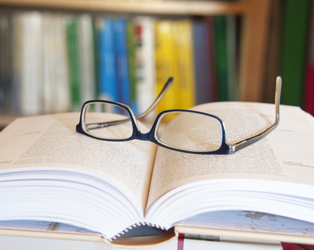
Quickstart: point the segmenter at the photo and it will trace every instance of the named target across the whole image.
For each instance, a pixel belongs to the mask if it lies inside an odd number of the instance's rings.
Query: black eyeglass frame
[[[169,78],[161,92],[149,109],[142,114],[136,117],[130,107],[124,104],[116,102],[104,100],[93,100],[85,102],[82,107],[80,116],[80,120],[76,127],[77,132],[99,140],[110,141],[128,141],[136,139],[152,142],[159,146],[169,149],[185,153],[200,154],[214,154],[219,155],[232,154],[239,150],[244,148],[264,138],[279,125],[280,116],[279,107],[282,82],[281,77],[277,77],[276,82],[275,104],[276,112],[276,120],[272,125],[260,133],[256,135],[242,140],[233,144],[229,144],[226,139],[225,126],[224,122],[218,117],[214,115],[193,110],[177,109],[166,110],[159,113],[154,122],[149,132],[147,133],[141,133],[136,119],[140,119],[146,116],[158,103],[162,98],[167,90],[173,82],[173,78]],[[214,151],[193,151],[185,150],[170,146],[158,139],[157,133],[159,125],[163,116],[168,113],[174,113],[172,112],[193,113],[208,116],[217,119],[220,123],[222,130],[222,139],[220,148]],[[126,119],[101,123],[96,124],[101,128],[115,125],[130,121],[131,121],[133,130],[132,134],[129,138],[123,139],[110,139],[98,137],[88,132],[87,127],[84,126],[84,122],[86,113],[86,109],[88,105],[95,103],[105,103],[119,106],[127,111],[130,117]]]

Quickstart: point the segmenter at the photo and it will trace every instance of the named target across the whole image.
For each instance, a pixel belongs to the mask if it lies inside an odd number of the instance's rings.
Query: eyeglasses
[[[127,141],[135,139],[149,141],[168,149],[186,153],[201,154],[232,154],[262,139],[275,129],[279,123],[279,107],[282,81],[281,77],[277,77],[276,82],[275,105],[276,118],[274,124],[255,136],[249,137],[232,144],[227,144],[224,122],[217,116],[202,112],[191,110],[174,109],[161,112],[156,118],[149,132],[147,133],[142,133],[137,120],[146,117],[156,106],[165,94],[173,82],[173,78],[170,77],[161,92],[151,106],[141,115],[135,116],[130,107],[124,104],[116,102],[103,100],[92,100],[84,103],[81,110],[80,121],[75,130],[80,133],[96,139],[108,141]],[[163,130],[165,123],[169,123],[166,129]],[[202,129],[193,129],[196,127]]]

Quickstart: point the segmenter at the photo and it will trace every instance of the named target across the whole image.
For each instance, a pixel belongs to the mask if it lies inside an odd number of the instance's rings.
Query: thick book
[[[220,231],[237,231],[251,239],[256,233],[270,236],[277,235],[277,240],[292,238],[294,242],[305,243],[314,242],[314,184],[313,180],[314,168],[313,148],[314,136],[314,118],[297,107],[280,106],[281,116],[279,126],[264,139],[231,155],[205,155],[187,154],[158,147],[147,141],[109,142],[94,139],[76,132],[75,127],[79,120],[79,113],[69,113],[29,117],[16,119],[0,133],[0,201],[0,221],[46,221],[69,224],[76,227],[94,232],[110,241],[115,240],[131,229],[143,225],[171,231],[171,228],[189,227],[204,228],[210,232],[210,228]],[[272,124],[275,118],[275,107],[271,104],[230,102],[223,102],[199,105],[192,109],[220,116],[225,121],[227,140],[233,142],[255,134]],[[176,123],[174,118],[167,126],[164,132],[190,123],[190,128],[209,133],[210,129],[187,119]],[[226,213],[225,220],[213,220],[215,213]],[[266,222],[258,223],[264,215]],[[139,123],[142,132],[146,126]],[[251,225],[245,226],[249,218]],[[295,226],[296,221],[302,225]]]

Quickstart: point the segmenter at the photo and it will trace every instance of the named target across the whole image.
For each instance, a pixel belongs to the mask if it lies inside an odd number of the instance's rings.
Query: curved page
[[[314,130],[312,125],[301,109],[295,107],[281,106],[281,119],[278,127],[264,139],[231,155],[204,155],[186,154],[159,148],[157,152],[146,214],[147,221],[158,221],[169,225],[174,222],[169,214],[180,214],[177,219],[182,219],[206,211],[248,209],[259,211],[263,211],[306,220],[314,222],[313,212],[310,216],[308,211],[313,211],[314,205],[314,182],[312,177],[314,173],[314,160],[312,151],[314,138]],[[216,103],[201,105],[194,109],[219,116],[225,123],[227,139],[230,143],[240,140],[258,133],[272,124],[275,119],[275,106],[270,104],[246,103],[229,102],[227,103]],[[207,128],[194,122],[188,129],[194,129],[199,133],[206,133]],[[172,122],[168,126],[178,127],[193,123],[188,119],[176,124]],[[305,211],[303,217],[293,211]],[[278,204],[272,203],[271,199],[277,200]],[[270,193],[269,198],[264,195]],[[297,208],[302,210],[292,210]]]
[[[12,194],[11,198],[5,194],[2,200],[8,203],[6,207],[2,207],[5,216],[0,219],[9,219],[11,213],[13,219],[39,219],[38,213],[42,212],[42,219],[62,222],[79,226],[80,220],[86,228],[93,230],[101,228],[109,239],[131,225],[143,221],[143,214],[147,201],[147,195],[155,149],[151,143],[138,141],[124,142],[109,142],[93,139],[75,132],[75,127],[79,120],[79,113],[59,114],[17,119],[0,133],[0,178],[2,187]],[[15,206],[18,204],[28,204],[28,207]],[[108,224],[108,220],[110,225],[104,230],[104,225]],[[124,219],[123,214],[127,214],[128,220]],[[46,205],[39,206],[44,200]],[[14,205],[17,210],[10,210]]]

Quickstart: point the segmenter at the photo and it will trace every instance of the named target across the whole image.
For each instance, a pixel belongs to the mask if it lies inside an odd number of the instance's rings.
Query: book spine
[[[81,90],[82,102],[95,99],[95,88],[94,65],[94,50],[92,19],[90,15],[85,14],[80,16],[78,20],[78,25],[79,27],[78,32],[79,42],[79,46],[81,54],[80,66],[81,84]]]
[[[130,106],[130,88],[129,75],[128,56],[127,43],[127,39],[126,20],[122,19],[115,19],[113,25],[114,23],[114,41],[116,45],[115,49],[116,62],[117,82],[119,97],[119,102],[126,104]]]
[[[206,27],[204,19],[200,19],[193,22],[193,32],[194,58],[195,72],[196,92],[196,96],[197,104],[207,103],[211,101],[211,87],[210,76],[209,51],[209,41],[208,37],[206,33]]]
[[[100,99],[104,99],[114,101],[118,101],[118,95],[116,75],[116,61],[114,52],[115,50],[115,44],[113,38],[113,26],[112,22],[114,22],[109,18],[103,18],[99,20],[99,31],[98,38],[99,58],[99,95]]]
[[[205,70],[209,72],[209,80],[210,96],[211,102],[214,102],[218,100],[218,93],[217,88],[218,90],[217,83],[217,75],[215,55],[215,46],[214,25],[214,17],[210,17],[208,16],[204,18],[206,28],[205,32],[207,39],[208,43],[208,54],[205,55],[208,56],[208,66]]]
[[[92,21],[92,27],[93,45],[93,51],[94,57],[93,55],[94,61],[94,70],[95,92],[94,94],[95,98],[98,98],[99,88],[100,83],[99,80],[99,40],[99,36],[97,24],[98,19],[97,18],[93,18]]]
[[[56,92],[56,86],[54,78],[53,80],[55,74],[54,69],[55,64],[52,62],[55,58],[55,48],[53,43],[55,39],[55,36],[53,28],[53,16],[48,13],[43,13],[42,16],[41,38],[42,46],[42,54],[41,61],[43,66],[42,75],[42,81],[41,85],[42,91],[42,101],[43,113],[50,113],[54,112]]]
[[[226,32],[227,28],[226,17],[224,16],[216,16],[218,17],[214,17],[214,25],[215,47],[215,55],[217,75],[218,96],[218,100],[221,101],[228,101],[229,99],[228,81],[228,77],[227,50],[227,39]]]
[[[62,112],[66,112],[70,110],[71,98],[69,84],[68,68],[67,57],[66,40],[65,19],[63,15],[59,14],[55,16],[54,24],[55,44],[55,58],[54,62],[55,66],[55,84],[57,85],[56,96],[57,101],[55,101],[55,108],[58,113]]]
[[[72,17],[68,16],[66,19],[66,28],[67,44],[67,48],[69,73],[69,77],[71,97],[71,111],[80,111],[82,103],[81,100],[81,90],[80,67],[80,58],[78,38],[78,22],[77,17]]]
[[[267,63],[265,63],[263,72],[263,101],[267,103],[274,103],[274,99],[276,87],[275,86],[275,81],[276,77],[280,75],[279,72],[279,59],[280,51],[281,29],[282,13],[282,9],[283,1],[272,1],[270,8],[270,16],[268,26],[268,33],[267,35],[268,39],[265,54],[266,52],[265,58],[267,58]]]
[[[136,91],[138,105],[138,109],[139,113],[143,113],[153,102],[157,96],[156,94],[155,65],[155,24],[155,20],[151,17],[138,17],[133,21],[135,22],[136,38],[136,76],[137,80]],[[147,117],[148,120],[152,120],[155,116],[157,110],[153,110]]]
[[[12,44],[11,48],[12,60],[12,65],[11,78],[12,80],[11,85],[12,90],[11,97],[11,101],[12,111],[15,113],[19,113],[21,112],[20,108],[20,104],[21,98],[20,99],[21,85],[21,78],[22,48],[22,14],[19,12],[13,14],[12,19]]]
[[[226,15],[226,25],[227,57],[227,81],[228,87],[227,85],[228,93],[228,100],[231,101],[236,101],[238,98],[238,83],[237,78],[238,80],[238,76],[237,71],[238,73],[236,58],[237,51],[236,24],[236,16],[232,15],[228,15],[227,17]]]
[[[162,230],[167,230],[167,228],[161,226],[153,223],[145,222],[138,222],[140,223],[136,223],[130,226],[118,234],[107,240],[111,241],[115,240],[120,237],[126,233],[130,230],[137,227],[144,226],[154,227]]]
[[[171,87],[166,94],[161,102],[157,105],[158,112],[169,109],[178,108],[176,104],[177,97],[179,99],[178,78],[177,67],[176,63],[177,49],[175,45],[174,34],[173,30],[174,26],[174,21],[166,20],[160,20],[156,22],[156,41],[156,65],[157,93],[160,93],[166,81],[170,76],[174,77],[174,82]]]
[[[1,15],[0,18],[0,56],[1,54],[0,61],[0,112],[4,112],[8,110],[9,109],[8,100],[7,100],[10,95],[9,71],[10,64],[9,45],[10,34],[9,33],[9,19],[7,15]]]
[[[0,63],[0,110],[7,112],[12,110],[11,100],[12,92],[11,76],[12,64],[12,56],[11,52],[12,42],[12,16],[9,14],[3,14],[0,18],[0,56],[1,54]],[[2,87],[2,93],[1,90],[1,85]]]
[[[304,85],[306,53],[306,45],[307,35],[308,19],[310,7],[310,1],[308,0],[299,1],[295,0],[288,0],[284,2],[282,34],[282,38],[280,63],[280,74],[283,81],[283,85],[281,97],[281,103],[289,105],[302,106],[302,98]]]
[[[180,91],[180,97],[178,97],[179,104],[179,108],[185,109],[190,108],[195,105],[195,86],[194,53],[193,48],[192,25],[192,20],[182,20],[177,22],[176,28],[177,30],[177,34],[175,37],[177,38],[178,60],[177,58],[178,70],[178,84]]]
[[[136,90],[137,86],[136,69],[136,58],[135,51],[136,47],[135,26],[133,20],[128,20],[127,23],[127,36],[128,56],[129,73],[130,91],[130,106],[134,113],[136,114],[138,113],[137,102],[137,94]]]
[[[42,19],[40,13],[36,12],[30,12],[28,13],[23,13],[21,17],[22,17],[21,26],[21,71],[20,106],[20,110],[23,115],[36,115],[42,113],[42,103],[41,86],[42,82],[41,75],[42,70],[41,57],[41,31]]]
[[[308,55],[306,66],[306,79],[304,93],[304,110],[314,116],[314,5],[312,1],[311,5],[310,18],[309,30],[308,35],[309,33],[308,44],[308,50],[307,57]]]

